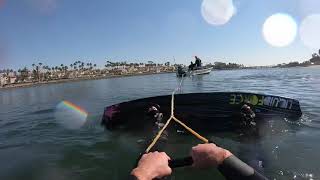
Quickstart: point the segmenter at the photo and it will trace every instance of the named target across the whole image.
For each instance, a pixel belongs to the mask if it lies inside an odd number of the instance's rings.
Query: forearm
[[[256,171],[251,167],[236,157],[237,156],[232,155],[224,160],[222,164],[218,166],[219,171],[224,175],[226,179],[231,180],[266,180],[268,179]]]

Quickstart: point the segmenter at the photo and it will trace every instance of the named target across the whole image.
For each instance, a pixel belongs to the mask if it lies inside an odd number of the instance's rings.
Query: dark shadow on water
[[[28,114],[37,114],[35,115],[43,114],[47,114],[54,113],[55,112],[55,108],[51,108],[49,109],[43,109],[31,112]]]

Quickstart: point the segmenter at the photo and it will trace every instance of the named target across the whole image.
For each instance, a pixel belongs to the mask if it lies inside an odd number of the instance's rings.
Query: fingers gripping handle
[[[172,168],[177,168],[181,167],[190,166],[193,164],[193,160],[191,156],[189,156],[184,158],[178,159],[169,160],[169,167]],[[208,143],[213,143],[213,141],[209,140]]]
[[[171,168],[177,168],[181,167],[190,166],[193,164],[193,160],[191,156],[190,156],[183,158],[179,159],[175,159],[171,160],[168,161],[170,169]],[[141,158],[143,154],[141,153],[137,159],[136,162],[136,166],[137,166],[139,161]],[[214,143],[210,139],[208,143]]]
[[[171,160],[168,161],[169,167],[173,169],[176,168],[188,166],[191,166],[193,164],[193,160],[191,156],[189,156],[184,158]],[[143,154],[140,154],[136,161],[135,166],[136,167]]]

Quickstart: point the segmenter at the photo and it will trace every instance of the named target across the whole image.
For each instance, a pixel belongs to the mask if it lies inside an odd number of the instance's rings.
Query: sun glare
[[[263,35],[265,40],[271,45],[277,47],[282,47],[290,45],[295,39],[297,34],[297,25],[294,19],[290,16],[286,14],[278,13],[268,17],[264,23],[263,28]]]

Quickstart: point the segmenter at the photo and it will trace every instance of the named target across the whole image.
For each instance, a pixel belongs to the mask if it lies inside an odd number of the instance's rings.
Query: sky
[[[320,3],[315,0],[193,0],[97,0],[90,1],[86,0],[0,0],[0,69],[31,67],[31,64],[41,62],[46,65],[53,66],[62,64],[69,65],[75,61],[82,61],[96,63],[100,68],[109,60],[136,62],[145,62],[149,60],[159,63],[165,62],[189,64],[195,55],[199,56],[205,63],[212,63],[216,61],[225,62],[234,62],[247,65],[269,65],[294,61],[302,62],[309,59],[312,53],[317,51],[317,47],[311,47],[300,38],[310,35],[310,29],[301,30],[300,26],[304,20],[311,15],[320,13]],[[277,47],[267,42],[263,34],[263,26],[267,18],[278,13],[284,13],[290,15],[298,27],[297,34],[289,44],[283,47]],[[226,12],[226,8],[219,9],[219,6],[204,8],[204,4],[219,5],[227,3],[233,7]],[[318,23],[311,22],[311,26]],[[221,12],[223,17],[218,17]],[[301,31],[305,32],[303,37]]]

